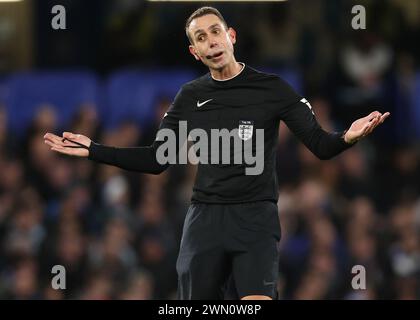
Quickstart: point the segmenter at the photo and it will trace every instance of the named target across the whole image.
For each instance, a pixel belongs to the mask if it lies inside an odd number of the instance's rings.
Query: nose
[[[211,37],[209,38],[210,48],[213,48],[218,46],[218,44],[215,38]]]
[[[218,47],[218,43],[214,41],[215,42],[210,42],[210,47],[211,49],[216,48]]]

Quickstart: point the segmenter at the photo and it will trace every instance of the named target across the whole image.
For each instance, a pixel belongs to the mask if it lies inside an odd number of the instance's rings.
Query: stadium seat
[[[108,128],[113,128],[123,121],[128,120],[134,121],[146,127],[154,116],[155,108],[158,98],[163,95],[172,100],[180,88],[183,84],[194,79],[196,74],[188,70],[181,70],[177,69],[167,70],[143,70],[139,69],[135,70],[130,69],[117,72],[110,76],[107,82],[105,90],[105,103],[101,112],[104,125]]]
[[[0,105],[4,105],[6,104],[6,100],[9,92],[9,83],[7,79],[5,78],[0,78]]]
[[[96,76],[87,71],[57,71],[53,72],[46,72],[18,73],[10,78],[9,87],[9,93],[6,99],[6,104],[8,112],[9,124],[12,131],[19,136],[23,135],[40,106],[47,104],[52,106],[57,112],[58,125],[61,127],[69,123],[81,105],[88,103],[92,104],[96,106],[98,99],[98,88]]]
[[[416,75],[415,85],[413,91],[413,93],[411,97],[411,113],[413,124],[414,129],[417,137],[420,137],[420,73],[419,71]]]

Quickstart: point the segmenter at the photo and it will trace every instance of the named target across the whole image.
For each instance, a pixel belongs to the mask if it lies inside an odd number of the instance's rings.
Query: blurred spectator
[[[80,107],[72,122],[70,126],[72,132],[77,132],[87,136],[92,138],[90,139],[96,140],[98,134],[99,128],[99,121],[97,112],[95,106],[87,104]]]
[[[43,207],[38,195],[34,189],[28,187],[20,192],[12,212],[13,212],[8,221],[7,230],[2,247],[10,262],[22,256],[30,256],[35,257],[39,252],[40,247],[46,235],[46,230],[42,223],[43,221]]]
[[[352,82],[366,94],[366,98],[370,98],[370,96],[376,92],[386,71],[391,67],[392,57],[391,49],[378,38],[378,36],[368,32],[363,32],[357,39],[358,42],[351,44],[343,50],[342,57],[342,62],[345,74]]]
[[[133,241],[132,234],[124,220],[120,218],[114,218],[107,223],[104,234],[94,242],[92,242],[89,251],[89,255],[90,263],[94,269],[101,269],[106,275],[109,281],[121,282],[125,281],[126,277],[136,268],[137,258],[132,243]]]
[[[5,279],[7,284],[7,290],[6,288],[5,298],[10,299],[18,300],[35,299],[41,299],[41,294],[38,289],[38,268],[37,263],[34,259],[27,256],[22,256],[19,260],[15,261],[13,269],[9,270],[10,274],[8,278]]]
[[[88,279],[87,283],[81,291],[78,298],[82,300],[108,300],[112,299],[114,287],[110,278],[107,274],[99,270],[98,272],[92,272]]]
[[[148,273],[144,271],[140,271],[133,276],[130,282],[117,298],[124,300],[149,300],[153,299],[154,295],[153,293],[154,289],[153,279]]]

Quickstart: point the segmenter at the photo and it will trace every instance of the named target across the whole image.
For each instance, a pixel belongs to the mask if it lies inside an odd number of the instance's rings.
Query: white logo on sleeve
[[[313,115],[315,115],[311,105],[307,99],[303,98],[299,101],[307,105],[308,107],[311,111]]]
[[[214,99],[209,99],[205,101],[200,103],[201,102],[197,101],[197,107],[199,108],[203,106],[205,104],[211,101],[212,100]]]
[[[164,118],[169,114],[166,112],[165,113],[163,117]]]

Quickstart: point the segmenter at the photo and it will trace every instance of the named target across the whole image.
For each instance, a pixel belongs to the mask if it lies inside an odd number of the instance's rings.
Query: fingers
[[[371,121],[378,117],[380,117],[382,114],[380,112],[376,111],[372,112],[367,116],[367,117],[369,121]]]
[[[77,148],[84,147],[84,145],[80,143],[74,141],[67,138],[62,138],[61,143],[62,141],[61,146],[66,147]]]
[[[388,118],[390,115],[389,111],[388,113],[387,111],[386,113],[382,115],[380,119],[380,123],[383,123],[387,117]]]
[[[45,144],[46,144],[51,147],[50,148],[51,150],[55,150],[56,151],[55,149],[63,148],[63,143],[60,137],[54,135],[50,135],[48,136],[44,136],[45,140],[44,139]]]
[[[76,146],[78,145],[70,141],[70,137],[76,138],[81,135],[70,134],[72,133],[65,132],[64,134],[63,132],[63,137],[58,136],[51,133],[46,133],[44,136],[45,144],[48,141],[55,145],[60,146],[64,146],[62,147],[69,146]]]
[[[62,136],[65,138],[71,139],[74,138],[72,139],[76,138],[74,136],[73,138],[74,134],[70,132],[63,132]]]
[[[45,142],[44,140],[45,144],[49,145],[50,147],[54,147],[55,145],[55,143],[54,143],[49,140],[45,140]]]
[[[366,131],[364,134],[364,135],[368,135],[369,134],[380,124],[384,122],[387,117],[389,117],[390,113],[388,112],[387,112],[384,114],[382,114],[378,112],[375,117],[371,120],[366,129]]]
[[[364,126],[361,130],[360,137],[362,138],[366,136],[371,133],[374,128],[378,125],[380,120],[380,116],[377,116],[376,114],[376,116],[369,120]],[[368,118],[370,116],[369,114]]]
[[[58,145],[51,147],[51,150],[64,154],[69,155],[77,155],[75,150],[73,149],[60,146],[56,146]]]
[[[78,147],[89,148],[91,141],[88,137],[85,136],[80,134],[76,134],[69,132],[64,132],[63,135],[63,139],[64,145],[70,146],[73,147]]]
[[[82,154],[77,150],[73,147],[80,147],[76,144],[75,144],[70,141],[66,140],[66,139],[51,133],[46,133],[44,136],[44,143],[48,145],[49,146],[51,150],[67,155],[82,156]],[[66,136],[77,136],[77,135],[66,133]]]
[[[77,140],[82,141],[88,139],[82,135],[75,134],[69,133],[63,133],[63,137],[58,136],[50,133],[44,134],[44,141],[50,148],[50,150],[66,155],[80,157],[88,157],[89,153],[88,148],[80,142],[76,141]],[[73,141],[70,141],[70,137],[71,137]]]
[[[69,132],[63,132],[63,138],[66,138],[71,140],[75,140],[80,138],[81,136],[80,134],[76,134]]]
[[[372,121],[377,118],[381,118],[381,124],[390,114],[391,113],[387,112],[383,114],[378,111],[375,111],[371,113],[365,118],[368,118],[369,121]]]
[[[58,136],[50,133],[46,133],[48,134],[44,135],[44,142],[52,147],[57,146],[65,146],[66,144],[61,137]]]
[[[58,141],[62,139],[58,136],[51,133],[46,133],[44,136],[44,140],[53,142],[57,142]]]
[[[59,153],[64,153],[69,154],[67,153],[69,150],[63,146],[49,139],[46,139],[45,142],[49,147],[50,145],[50,149],[54,151],[61,152]]]
[[[381,118],[380,116],[376,116],[374,119],[373,118],[369,124],[368,123],[367,129],[365,133],[365,135],[367,135],[371,133],[374,129],[380,122],[380,118]]]
[[[362,133],[360,135],[361,138],[365,137],[368,133],[368,131],[371,127],[371,123],[367,123],[369,124],[366,124],[364,128],[362,129]]]
[[[62,144],[61,138],[53,134],[49,133],[48,133],[44,135],[44,142],[51,147],[57,146]]]

